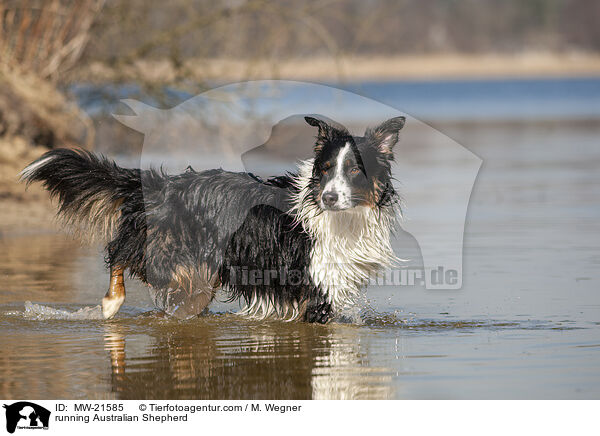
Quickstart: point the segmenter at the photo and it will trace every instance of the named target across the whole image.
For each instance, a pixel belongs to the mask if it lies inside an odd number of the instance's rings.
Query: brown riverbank
[[[567,77],[600,76],[600,54],[592,53],[529,53],[513,55],[477,55],[455,54],[431,55],[411,55],[395,57],[335,57],[251,60],[217,59],[190,59],[177,69],[168,60],[142,60],[116,67],[100,63],[92,63],[78,69],[72,79],[83,81],[127,81],[155,83],[170,83],[181,79],[183,74],[185,79],[201,83],[205,81],[236,81],[265,78],[321,81],[410,80],[460,79],[523,77]]]
[[[91,122],[76,105],[64,97],[53,84],[21,71],[4,67],[0,67],[0,237],[17,232],[44,231],[57,228],[53,221],[54,211],[47,194],[39,185],[33,185],[27,189],[24,184],[19,183],[19,172],[29,163],[52,147],[90,147],[93,142],[93,127]]]
[[[48,149],[41,147],[31,146],[22,137],[0,139],[0,239],[10,234],[56,230],[57,226],[54,220],[55,210],[47,194],[39,184],[35,184],[26,189],[26,186],[18,181],[18,173],[29,163]]]

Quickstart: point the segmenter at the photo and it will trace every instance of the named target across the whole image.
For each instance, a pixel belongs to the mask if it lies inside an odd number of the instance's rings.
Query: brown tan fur
[[[110,279],[109,288],[102,301],[102,306],[103,314],[106,319],[112,318],[116,313],[125,300],[124,272],[124,268],[116,266],[110,268]]]

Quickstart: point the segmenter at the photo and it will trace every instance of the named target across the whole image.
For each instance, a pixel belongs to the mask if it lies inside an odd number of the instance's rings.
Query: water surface
[[[456,291],[429,291],[420,286],[371,287],[358,308],[360,315],[351,322],[340,320],[324,326],[295,323],[247,321],[230,313],[236,305],[214,304],[208,316],[186,321],[168,319],[153,311],[144,286],[129,280],[126,304],[115,320],[102,321],[97,306],[108,284],[101,247],[81,245],[63,234],[5,235],[0,240],[0,349],[0,398],[116,398],[279,399],[550,398],[600,398],[600,123],[593,120],[590,99],[578,96],[583,86],[592,87],[597,81],[554,92],[554,98],[570,101],[569,117],[515,122],[434,123],[435,127],[476,153],[484,162],[472,195],[465,232],[464,287]],[[398,250],[414,267],[420,264],[418,243],[408,233],[400,238]],[[548,104],[543,92],[525,97],[542,109]],[[426,142],[423,138],[407,131],[404,140]],[[572,119],[579,109],[585,113],[586,122]],[[419,198],[426,202],[429,194],[426,182]],[[492,114],[503,108],[489,107]]]

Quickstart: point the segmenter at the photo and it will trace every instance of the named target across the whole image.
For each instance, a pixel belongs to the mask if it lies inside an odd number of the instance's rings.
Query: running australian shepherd
[[[56,149],[48,152],[25,168],[20,175],[27,183],[40,181],[58,201],[60,217],[83,234],[100,237],[106,244],[106,261],[110,271],[110,286],[102,302],[103,316],[108,319],[115,315],[125,300],[124,274],[125,270],[150,286],[156,306],[180,318],[200,314],[210,303],[220,287],[233,299],[242,299],[246,305],[241,313],[256,318],[271,318],[326,323],[347,304],[352,302],[371,274],[391,264],[395,257],[390,244],[390,238],[399,213],[397,195],[390,180],[393,150],[405,121],[405,117],[396,117],[366,131],[363,137],[352,136],[343,126],[312,117],[305,117],[307,123],[319,129],[314,146],[314,157],[300,163],[296,173],[263,180],[250,173],[229,172],[219,169],[197,172],[190,168],[180,175],[169,175],[153,170],[124,169],[103,157],[82,150]]]

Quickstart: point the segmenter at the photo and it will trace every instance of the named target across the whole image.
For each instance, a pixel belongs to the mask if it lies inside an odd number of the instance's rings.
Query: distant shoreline
[[[81,66],[71,74],[70,80],[100,82],[126,81],[154,83],[172,83],[185,79],[199,82],[212,81],[238,81],[258,79],[276,79],[345,82],[368,81],[411,81],[479,79],[590,77],[600,77],[600,54],[580,53],[564,54],[531,53],[515,55],[467,55],[459,54],[398,56],[394,57],[328,57],[280,60],[191,59],[178,70],[167,60],[140,60],[130,64],[117,67],[99,63]]]

